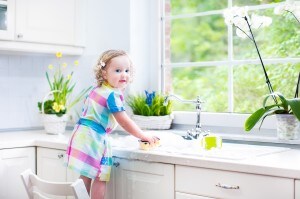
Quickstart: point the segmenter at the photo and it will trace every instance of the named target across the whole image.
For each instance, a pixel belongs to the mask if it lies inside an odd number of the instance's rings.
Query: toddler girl
[[[132,63],[127,53],[121,50],[108,50],[103,53],[98,60],[94,71],[96,76],[97,84],[90,92],[85,101],[82,114],[73,131],[66,153],[66,163],[69,168],[78,172],[83,180],[88,191],[92,199],[103,199],[106,187],[106,182],[109,181],[112,164],[112,158],[111,149],[108,136],[118,123],[128,132],[134,136],[148,142],[154,145],[158,138],[144,133],[128,116],[125,111],[124,104],[124,98],[122,93],[126,87],[131,82],[132,76]]]

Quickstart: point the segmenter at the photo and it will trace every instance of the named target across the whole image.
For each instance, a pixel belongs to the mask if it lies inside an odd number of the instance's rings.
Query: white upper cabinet
[[[15,14],[14,16],[15,10],[15,0],[8,0],[10,1],[4,0],[0,0],[0,38],[8,40],[13,40],[14,38],[14,28]]]
[[[82,53],[85,41],[85,35],[84,33],[86,1],[84,0],[13,0],[1,1],[0,21],[0,29],[4,29],[0,35],[0,50],[42,53],[53,53],[57,51],[61,51],[65,54],[71,54],[78,55]]]
[[[47,43],[62,44],[71,45],[75,44],[75,15],[76,17],[75,8],[75,0],[50,0],[17,0],[16,7],[16,38],[21,41],[37,42],[42,43]]]

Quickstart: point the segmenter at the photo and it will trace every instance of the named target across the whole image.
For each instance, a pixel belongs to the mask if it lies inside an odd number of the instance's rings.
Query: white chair
[[[21,173],[22,180],[25,186],[28,195],[30,199],[50,199],[48,195],[57,196],[73,196],[77,199],[89,199],[89,196],[86,190],[84,183],[82,179],[78,179],[74,182],[51,182],[44,180],[40,178],[29,169]]]

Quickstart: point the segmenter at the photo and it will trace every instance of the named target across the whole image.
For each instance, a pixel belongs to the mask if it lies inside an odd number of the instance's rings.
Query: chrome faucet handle
[[[189,130],[187,130],[187,136],[193,139],[197,139],[198,138],[200,134],[197,130],[193,129]]]

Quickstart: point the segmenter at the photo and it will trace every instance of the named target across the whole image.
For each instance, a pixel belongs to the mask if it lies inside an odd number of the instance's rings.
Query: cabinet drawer
[[[176,199],[215,199],[213,198],[200,196],[188,194],[176,192]]]
[[[209,169],[191,167],[183,166],[176,166],[175,177],[175,186],[176,192],[181,192],[216,198],[245,199],[264,199],[268,198],[277,199],[294,199],[294,180],[292,179],[275,177],[258,175],[233,172]]]

